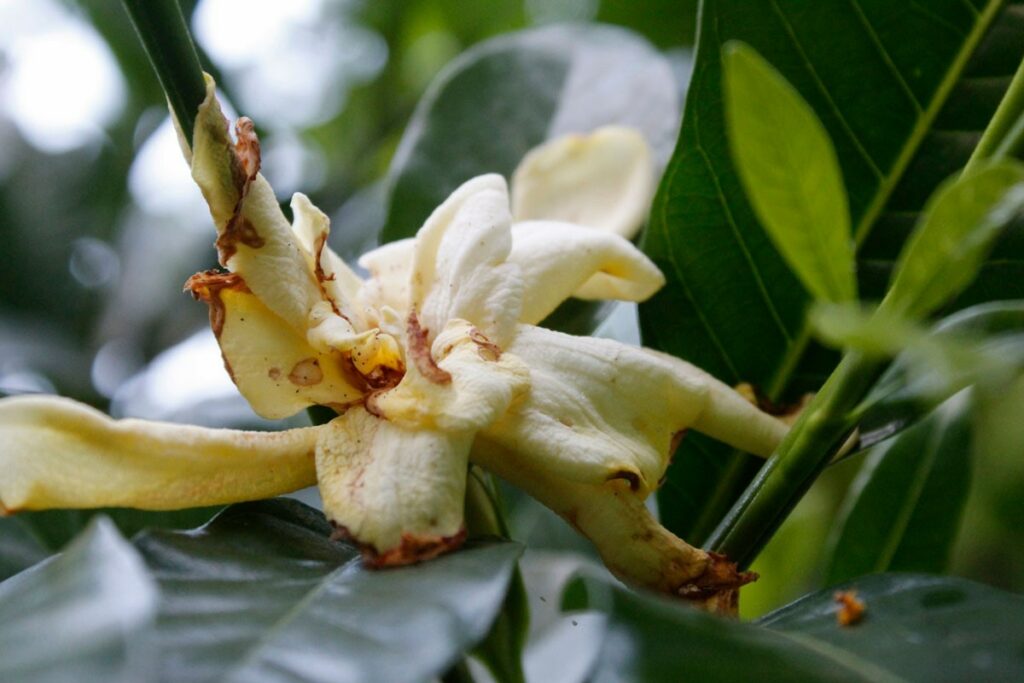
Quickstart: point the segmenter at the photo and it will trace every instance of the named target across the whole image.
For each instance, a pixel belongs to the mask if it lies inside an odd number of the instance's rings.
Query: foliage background
[[[0,0],[0,327],[0,395],[43,390],[81,399],[119,416],[129,415],[212,425],[275,427],[255,417],[235,394],[206,329],[206,310],[178,292],[187,275],[215,264],[208,215],[168,134],[162,93],[120,4],[103,0]],[[228,102],[256,120],[265,146],[265,170],[281,196],[302,189],[333,218],[332,245],[349,260],[373,244],[385,220],[383,177],[414,106],[438,70],[467,48],[497,34],[556,21],[601,21],[633,28],[666,53],[674,66],[681,102],[689,82],[696,2],[674,0],[590,0],[471,2],[456,0],[310,0],[292,3],[246,2],[243,15],[230,0],[184,0],[205,66],[215,74]],[[984,464],[984,483],[972,490],[952,572],[1016,591],[1024,590],[1024,470],[1009,452]],[[812,489],[754,567],[766,578],[745,592],[744,611],[753,617],[822,585],[827,538],[844,490],[864,461],[856,456],[830,470]],[[541,507],[511,491],[513,535],[530,546],[524,565],[536,630],[553,626],[559,583],[590,552],[587,545]],[[82,526],[85,515],[53,513],[34,517],[40,556],[63,545]],[[88,48],[79,64],[56,61],[54,46],[71,34],[108,62],[108,83],[88,71]],[[128,534],[147,523],[190,526],[210,513],[202,510],[185,518],[114,516]],[[67,114],[63,139],[59,120],[48,128],[46,111],[75,111],[76,98],[95,97],[102,94],[91,121]],[[492,121],[497,136],[502,122]]]

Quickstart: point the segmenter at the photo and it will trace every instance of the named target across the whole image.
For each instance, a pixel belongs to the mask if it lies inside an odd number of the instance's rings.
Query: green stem
[[[978,144],[964,169],[965,173],[984,160],[999,159],[1024,154],[1024,60],[1022,60],[1011,83],[993,117],[986,128]]]
[[[748,567],[850,434],[855,426],[854,409],[877,378],[886,364],[883,360],[848,352],[822,389],[808,405],[786,438],[709,539],[707,546],[739,563],[742,568]]]
[[[204,99],[206,90],[202,67],[177,0],[121,0],[133,23],[153,66],[162,87],[167,96],[169,104],[191,144],[192,133],[198,108]]]

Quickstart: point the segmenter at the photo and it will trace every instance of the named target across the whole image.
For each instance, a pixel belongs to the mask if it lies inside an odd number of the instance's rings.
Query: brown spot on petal
[[[194,274],[184,284],[184,291],[189,291],[195,299],[203,301],[209,306],[210,325],[215,335],[219,338],[222,332],[225,319],[225,309],[221,295],[225,289],[246,292],[250,291],[242,277],[239,274],[210,270]]]
[[[235,125],[236,141],[234,149],[241,170],[247,182],[251,182],[259,172],[261,165],[261,153],[259,140],[255,132],[253,120],[243,116],[238,119]]]
[[[857,597],[856,591],[851,590],[849,591],[839,591],[834,594],[834,601],[840,605],[836,615],[838,625],[845,627],[855,625],[863,619],[866,611],[866,604]]]
[[[289,381],[294,384],[300,386],[311,386],[320,383],[323,379],[323,372],[317,359],[313,358],[306,358],[295,364],[288,376]]]
[[[442,554],[458,549],[466,539],[465,527],[452,536],[403,533],[401,543],[397,546],[383,552],[378,551],[373,545],[361,542],[352,535],[347,528],[332,521],[332,525],[335,529],[331,536],[332,540],[341,540],[351,543],[361,551],[364,563],[368,568],[379,569],[408,565],[432,559]]]
[[[641,482],[638,474],[634,472],[626,470],[620,470],[608,476],[606,481],[621,480],[626,481],[633,492],[637,492],[639,490]]]
[[[268,377],[273,380],[277,381],[276,380],[280,379],[282,373],[279,367],[273,367],[268,370]]]
[[[428,338],[429,330],[420,327],[416,312],[414,308],[409,314],[407,328],[409,355],[419,371],[427,380],[437,384],[449,384],[452,379],[450,373],[438,367],[431,354]]]
[[[502,351],[498,345],[492,342],[481,332],[475,326],[469,330],[469,337],[478,347],[478,353],[484,360],[497,361],[500,359]]]

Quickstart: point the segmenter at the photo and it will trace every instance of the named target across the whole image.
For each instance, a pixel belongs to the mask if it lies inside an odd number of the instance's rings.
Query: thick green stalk
[[[873,384],[886,364],[884,360],[848,352],[822,389],[808,405],[788,435],[710,538],[706,546],[739,563],[741,568],[747,568],[854,429],[856,416],[853,411]]]
[[[121,0],[133,23],[154,68],[171,107],[190,143],[197,111],[205,96],[205,85],[202,68],[194,45],[177,0]]]
[[[992,119],[983,134],[965,168],[965,172],[973,168],[982,161],[999,159],[1014,156],[1020,157],[1024,152],[1024,61],[1022,61],[1010,85]]]

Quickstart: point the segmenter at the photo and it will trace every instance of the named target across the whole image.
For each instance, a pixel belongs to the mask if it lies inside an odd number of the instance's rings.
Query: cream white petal
[[[340,528],[342,536],[352,539],[362,547],[368,561],[377,566],[400,565],[427,559],[458,546],[464,537],[463,514],[469,449],[473,433],[452,433],[420,429],[408,429],[372,415],[361,407],[354,407],[325,426],[316,451],[316,466],[325,515]]]
[[[366,383],[354,371],[346,358],[339,353],[326,353],[313,347],[306,338],[274,313],[246,288],[240,277],[230,274],[196,275],[189,283],[195,295],[208,303],[211,314],[211,326],[218,340],[227,369],[240,392],[259,415],[271,419],[287,417],[310,405],[342,405],[361,399]]]
[[[530,391],[483,433],[486,438],[517,454],[520,466],[554,473],[577,482],[593,484],[620,478],[642,495],[656,488],[679,438],[689,427],[708,432],[710,436],[763,455],[771,452],[784,435],[787,428],[702,371],[671,356],[621,344],[612,340],[576,337],[522,324],[507,351],[519,357],[530,369]]]
[[[378,309],[388,307],[396,311],[409,311],[409,283],[416,241],[413,237],[383,245],[359,257],[359,264],[370,273],[370,278],[365,282],[360,294],[360,301],[365,308]]]
[[[555,139],[531,151],[522,161],[512,176],[512,211],[516,221],[537,219],[558,220],[587,226],[631,239],[646,220],[654,190],[654,168],[649,147],[641,134],[631,128],[608,126],[586,135],[570,135]]]
[[[217,229],[217,245],[221,263],[244,278],[248,286],[264,304],[294,328],[304,332],[309,311],[323,297],[309,263],[308,256],[282,212],[271,187],[257,171],[259,164],[258,144],[251,132],[251,124],[238,126],[240,144],[236,145],[228,135],[228,125],[216,99],[213,80],[207,77],[207,95],[198,112],[194,131],[191,164],[192,176],[204,195]]]
[[[62,508],[126,507],[161,510],[221,504],[275,496],[315,484],[314,451],[317,427],[279,432],[250,432],[135,420],[115,420],[83,404],[57,397],[17,397],[0,400],[0,506],[8,511]]]
[[[471,453],[472,461],[512,483],[557,513],[594,544],[606,566],[618,577],[629,584],[675,595],[705,571],[710,559],[707,553],[691,546],[662,527],[653,517],[643,502],[644,495],[632,490],[626,481],[618,480],[588,484],[565,479],[554,469],[538,467],[533,459],[524,457],[524,452],[511,450],[484,435],[477,438]]]
[[[521,308],[522,282],[518,267],[506,261],[512,246],[507,188],[504,179],[497,175],[484,175],[466,182],[432,213],[417,235],[410,284],[410,303],[418,311],[421,322],[433,337],[452,319],[466,320],[477,326],[491,341],[502,347],[511,336]]]
[[[467,321],[452,321],[435,339],[429,352],[430,360],[437,367],[425,369],[431,373],[427,374],[414,362],[408,359],[406,374],[395,388],[373,396],[368,400],[372,409],[395,423],[412,429],[418,427],[454,432],[475,431],[487,426],[504,413],[512,402],[527,390],[530,380],[530,371],[522,361],[513,354],[503,353]],[[443,375],[439,381],[435,374]]]
[[[523,306],[519,321],[529,324],[539,323],[568,297],[644,301],[664,285],[664,277],[658,268],[628,240],[617,235],[573,224],[550,221],[530,221],[512,225],[513,247],[508,260],[520,267],[524,283]]]

